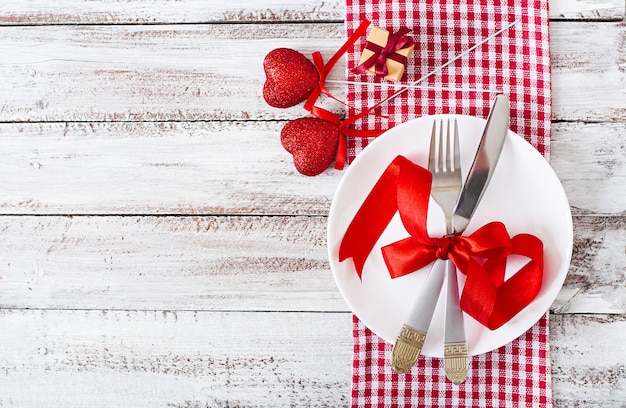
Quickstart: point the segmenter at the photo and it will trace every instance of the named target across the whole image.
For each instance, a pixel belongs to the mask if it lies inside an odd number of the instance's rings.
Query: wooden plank
[[[345,17],[344,0],[336,0],[320,2],[315,0],[257,0],[253,2],[246,1],[204,0],[179,0],[175,1],[161,0],[108,1],[104,0],[58,0],[53,3],[40,0],[26,0],[3,8],[0,12],[0,24],[10,25],[16,24],[138,24],[248,22],[330,21],[342,21]]]
[[[213,0],[209,4],[204,0],[181,0],[177,1],[157,0],[146,0],[127,2],[113,2],[102,0],[57,0],[53,2],[41,0],[21,0],[0,9],[0,25],[47,24],[140,24],[230,22],[281,22],[304,21],[342,21],[345,17],[344,0],[334,0],[321,2],[312,0],[258,0],[254,2],[221,1]],[[549,6],[551,19],[620,21],[624,15],[624,4],[622,0],[551,0]]]
[[[550,331],[552,370],[555,407],[578,407],[602,408],[623,407],[626,400],[626,361],[625,354],[621,352],[626,325],[626,318],[623,314],[619,316],[552,315],[550,319]]]
[[[335,284],[329,267],[326,246],[326,217],[112,217],[54,217],[1,216],[0,222],[2,257],[0,269],[0,308],[154,310],[321,311],[349,311]],[[611,217],[576,217],[573,261],[565,286],[553,309],[559,313],[626,313],[626,289],[623,284],[623,268],[626,263],[623,246],[626,241],[626,215]]]
[[[624,269],[626,265],[626,213],[616,217],[579,216],[574,218],[574,249],[571,263],[564,287],[557,300],[552,307],[553,311],[559,313],[595,313],[626,314],[626,289],[624,285]]]
[[[318,49],[328,57],[337,50],[345,37],[343,23],[326,24],[232,25],[82,26],[60,27],[1,27],[0,59],[0,121],[185,121],[208,120],[287,120],[303,116],[305,112],[299,107],[284,109],[271,108],[263,100],[261,90],[265,79],[261,61],[270,50],[280,47],[294,48],[308,55]],[[626,42],[623,27],[616,23],[576,23],[555,22],[551,27],[554,92],[554,120],[598,121],[623,119],[626,115],[623,102],[626,98],[626,89],[615,85],[626,81],[623,58]],[[344,78],[343,60],[333,71],[331,79]],[[342,99],[345,86],[335,84],[334,92]],[[340,113],[343,107],[337,103],[332,109]]]
[[[329,269],[325,240],[326,222],[325,217],[0,217],[2,260],[0,267],[0,306],[6,308],[99,309],[252,310],[347,310]]]
[[[289,313],[238,313],[110,311],[48,311],[0,310],[0,341],[3,351],[0,355],[0,405],[15,407],[83,407],[104,406],[189,408],[194,407],[235,407],[347,406],[351,379],[351,320],[349,314]]]
[[[289,116],[287,111],[268,107],[260,94],[264,77],[261,60],[272,48],[289,45],[310,53],[315,46],[327,51],[334,49],[343,36],[343,24],[320,25],[306,25],[302,34],[298,25],[252,25],[106,26],[38,27],[1,27],[0,59],[0,121],[140,121],[268,119],[276,112]],[[289,110],[302,116],[303,110],[299,107]]]
[[[295,170],[291,157],[280,144],[279,135],[283,123],[265,122],[118,123],[72,123],[0,124],[1,145],[0,156],[1,212],[12,214],[82,214],[282,214],[327,214],[341,172],[330,169],[322,176],[304,177]]]
[[[0,355],[0,403],[13,407],[54,406],[90,407],[96,406],[171,407],[242,406],[347,406],[349,402],[352,352],[351,322],[349,313],[256,313],[218,312],[0,310],[0,341],[3,351]],[[553,375],[553,395],[556,407],[618,407],[626,400],[626,355],[618,352],[626,326],[625,316],[577,316],[551,316],[550,334]]]
[[[611,24],[616,30],[607,37],[603,35],[588,35],[601,27],[596,22],[582,27],[577,24],[555,23],[550,27],[553,101],[553,120],[581,121],[600,121],[607,117],[623,121],[626,117],[626,86],[622,86],[626,81],[626,61],[623,56],[626,55],[626,31],[623,24]],[[613,62],[607,61],[604,52],[617,58]],[[609,64],[601,66],[596,63],[602,59]],[[598,111],[591,105],[599,104],[603,107]],[[588,88],[584,83],[594,82],[593,88]],[[604,96],[616,99],[612,101],[608,100]]]
[[[280,146],[279,135],[284,122],[190,122],[168,123],[153,122],[75,123],[16,123],[0,124],[0,214],[204,214],[327,215],[336,187],[343,173],[331,168],[320,176],[304,177],[294,170],[291,155]],[[554,123],[551,164],[560,178],[575,214],[622,214],[626,206],[626,195],[612,193],[626,182],[624,122],[606,123]]]
[[[550,1],[549,6],[550,10],[550,18],[554,20],[588,20],[620,21],[624,19],[624,12],[625,6],[624,1],[618,0],[614,1],[598,0],[593,0],[589,1],[583,0],[560,0],[556,1]]]
[[[575,214],[623,214],[626,210],[626,198],[622,198],[625,194],[616,194],[626,183],[626,164],[624,160],[626,153],[626,141],[624,137],[626,130],[626,121],[607,123],[582,123],[578,122],[564,123],[553,123],[553,136],[551,140],[551,165],[560,179]]]
[[[621,0],[549,0],[549,7],[550,19],[555,21],[564,20],[572,21],[576,20],[593,21],[623,21],[625,14],[625,3]]]

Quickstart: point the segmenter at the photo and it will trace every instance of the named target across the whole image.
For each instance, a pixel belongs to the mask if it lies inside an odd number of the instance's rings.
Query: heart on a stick
[[[263,88],[263,96],[266,102],[271,106],[279,108],[285,108],[293,106],[305,100],[312,92],[318,84],[319,80],[319,76],[317,70],[312,62],[299,52],[288,48],[277,48],[268,53],[265,58],[263,64],[266,77],[266,81]]]
[[[320,174],[329,167],[335,157],[340,135],[339,126],[326,120],[310,117],[306,117],[293,120],[287,123],[282,129],[280,138],[283,146],[287,151],[293,155],[293,161],[297,171],[306,176],[314,176]]]

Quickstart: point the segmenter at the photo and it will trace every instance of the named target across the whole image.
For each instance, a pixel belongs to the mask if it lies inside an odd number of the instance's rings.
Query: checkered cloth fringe
[[[513,22],[519,22],[392,100],[354,124],[358,129],[387,129],[410,119],[430,114],[453,113],[483,117],[487,116],[496,91],[508,94],[511,102],[511,129],[527,140],[549,160],[551,121],[551,98],[548,0],[482,0],[474,2],[459,0],[418,0],[411,2],[392,0],[346,0],[346,28],[348,37],[364,19],[370,20],[373,26],[395,31],[402,27],[409,27],[416,46],[400,85],[392,87],[349,85],[346,101],[349,107],[347,114],[351,116],[385,99],[404,85],[413,83]],[[392,371],[390,363],[392,346],[373,333],[354,316],[354,345],[352,406],[360,407],[552,407],[548,314],[546,313],[526,334],[497,350],[471,358],[467,381],[457,387],[445,379],[443,360],[421,356],[413,370],[400,376]],[[369,74],[355,74],[352,70],[358,63],[365,41],[362,37],[347,54],[347,81],[391,84]],[[371,139],[348,138],[348,161],[352,160]]]

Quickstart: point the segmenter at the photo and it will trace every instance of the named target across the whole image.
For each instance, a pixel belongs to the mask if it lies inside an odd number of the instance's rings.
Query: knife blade
[[[472,165],[461,191],[453,217],[455,233],[462,233],[466,228],[486,190],[500,156],[509,127],[510,115],[509,98],[505,95],[501,94],[496,97],[492,107]]]
[[[461,234],[466,229],[488,186],[498,161],[508,132],[510,117],[509,101],[507,95],[498,95],[492,107],[472,165],[461,191],[453,217],[453,227],[456,234]],[[444,365],[447,378],[452,382],[457,385],[465,380],[468,366],[468,350],[463,321],[463,313],[460,308],[456,266],[448,259],[446,265],[447,288],[444,336]]]

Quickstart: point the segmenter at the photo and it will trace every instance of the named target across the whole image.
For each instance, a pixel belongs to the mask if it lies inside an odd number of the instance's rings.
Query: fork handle
[[[463,318],[463,313],[460,308],[457,273],[455,265],[450,260],[446,260],[446,274],[447,280],[445,322],[444,353],[444,364],[447,378],[453,383],[457,385],[463,382],[466,378],[468,365],[468,349],[465,334]]]

